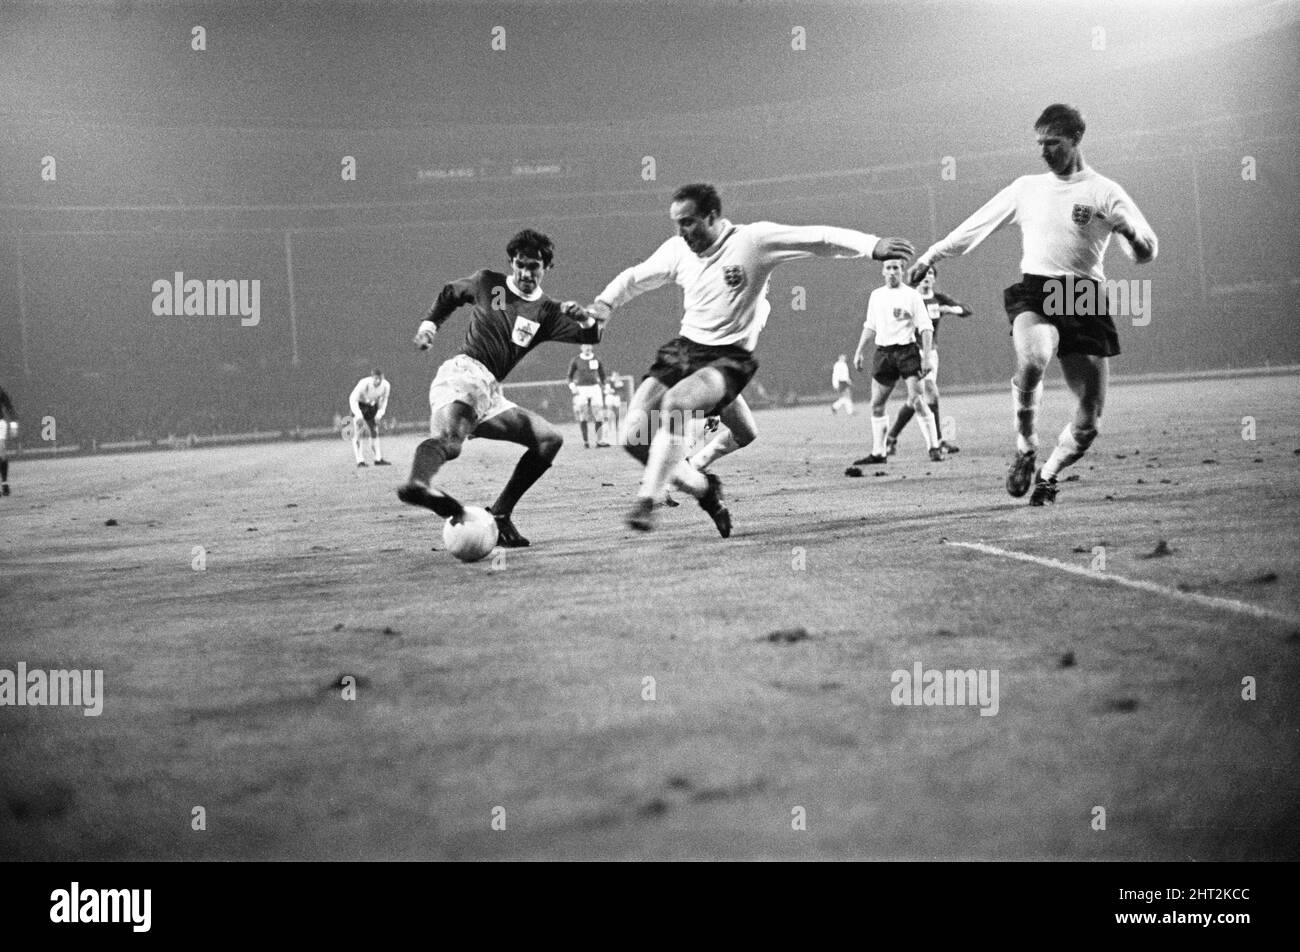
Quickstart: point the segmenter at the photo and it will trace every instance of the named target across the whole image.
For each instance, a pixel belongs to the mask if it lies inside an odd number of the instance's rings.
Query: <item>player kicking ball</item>
[[[1022,230],[1022,281],[1004,290],[1004,306],[1010,322],[1016,366],[1012,383],[1016,420],[1016,453],[1006,480],[1007,493],[1018,498],[1033,490],[1029,505],[1038,506],[1056,502],[1058,472],[1079,460],[1095,440],[1106,397],[1110,358],[1120,353],[1117,330],[1107,307],[1107,290],[1102,265],[1112,233],[1121,234],[1124,251],[1139,265],[1156,259],[1157,237],[1125,189],[1086,166],[1079,146],[1086,126],[1078,109],[1053,103],[1035,121],[1036,142],[1049,172],[1017,178],[944,238],[923,253],[909,271],[909,283],[915,284],[940,259],[970,252],[1007,222],[1016,221]],[[1055,351],[1066,383],[1077,400],[1074,419],[1062,432],[1047,462],[1036,473],[1038,442],[1036,426],[1044,373]]]
[[[903,284],[902,260],[886,260],[881,270],[887,284],[872,291],[868,302],[867,315],[853,359],[855,369],[862,371],[866,347],[875,339],[872,375],[871,424],[873,445],[871,454],[855,461],[844,473],[848,476],[863,476],[860,466],[884,464],[887,459],[886,443],[889,426],[887,411],[888,400],[900,378],[906,383],[909,404],[919,418],[930,460],[942,463],[943,457],[932,412],[924,400],[920,380],[929,368],[932,357],[932,324],[925,302],[918,291]]]
[[[464,507],[447,493],[432,488],[431,481],[445,463],[459,456],[464,442],[470,436],[515,443],[527,448],[491,509],[496,521],[502,548],[530,546],[511,521],[516,504],[552,464],[564,441],[559,431],[539,415],[514,404],[502,396],[501,383],[526,354],[547,340],[571,344],[598,343],[603,326],[575,302],[560,303],[542,293],[541,280],[553,262],[553,244],[547,236],[531,229],[516,233],[506,248],[511,270],[508,275],[485,269],[445,285],[413,340],[422,351],[431,347],[438,330],[461,305],[472,305],[470,324],[460,352],[442,364],[430,387],[431,435],[417,446],[409,481],[396,492],[404,503],[428,508],[444,519],[462,516]]]
[[[624,270],[596,297],[588,312],[603,322],[614,310],[641,294],[673,282],[684,290],[684,313],[678,337],[663,345],[629,405],[620,442],[645,468],[636,503],[627,517],[627,526],[641,532],[653,529],[656,503],[664,499],[670,484],[693,496],[712,519],[722,538],[731,535],[731,518],[723,500],[720,481],[714,474],[700,472],[681,457],[688,426],[696,415],[720,415],[730,428],[727,412],[759,367],[753,352],[771,308],[766,295],[771,272],[782,262],[811,258],[910,257],[913,246],[901,238],[881,238],[849,229],[824,226],[797,227],[765,222],[737,225],[722,217],[720,196],[711,184],[690,184],[675,191],[668,211],[676,232],[645,261]]]

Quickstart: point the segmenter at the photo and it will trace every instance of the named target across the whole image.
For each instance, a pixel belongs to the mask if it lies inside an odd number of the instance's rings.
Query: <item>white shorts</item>
[[[576,392],[573,397],[573,407],[575,415],[579,421],[594,422],[601,411],[603,390],[599,385],[577,386]]]
[[[4,456],[6,449],[6,445],[11,434],[16,441],[18,425],[16,421],[8,422],[0,421],[0,456]]]
[[[471,357],[462,354],[445,361],[440,367],[430,387],[429,396],[431,415],[457,401],[472,407],[475,426],[517,406],[503,396],[500,383],[483,364]]]

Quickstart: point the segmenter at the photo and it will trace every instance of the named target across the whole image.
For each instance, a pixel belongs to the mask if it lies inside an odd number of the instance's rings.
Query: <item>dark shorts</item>
[[[922,372],[919,346],[915,343],[898,345],[877,346],[874,353],[872,375],[873,380],[885,387],[893,387],[900,378],[920,377]]]
[[[659,381],[670,388],[704,367],[713,367],[721,373],[725,381],[726,391],[725,397],[711,408],[703,408],[708,415],[715,413],[735,400],[757,371],[758,363],[753,353],[737,345],[704,345],[679,336],[668,342],[659,349],[654,362],[645,375]]]
[[[377,426],[375,418],[378,411],[378,404],[359,402],[358,406],[361,411],[363,419],[372,433],[377,432]]]
[[[1020,313],[1030,311],[1041,315],[1059,331],[1058,357],[1076,354],[1106,357],[1118,356],[1121,352],[1117,330],[1108,310],[1108,302],[1104,284],[1088,279],[1075,277],[1072,283],[1067,278],[1025,274],[1021,282],[1004,289],[1004,306],[1011,324]],[[1085,290],[1084,285],[1092,285],[1091,295]]]

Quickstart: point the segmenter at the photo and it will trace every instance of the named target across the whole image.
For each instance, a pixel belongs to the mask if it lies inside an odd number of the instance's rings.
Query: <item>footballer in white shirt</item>
[[[354,421],[352,442],[357,467],[366,467],[363,452],[363,434],[369,431],[375,467],[391,465],[383,457],[379,437],[378,424],[386,412],[391,388],[380,369],[375,369],[372,374],[358,381],[349,397],[349,405]]]
[[[818,257],[877,258],[910,257],[915,249],[902,238],[883,238],[850,229],[825,226],[796,227],[767,222],[736,225],[722,217],[719,194],[711,184],[691,184],[676,190],[668,212],[678,234],[664,242],[646,261],[622,271],[597,297],[587,311],[603,325],[613,310],[642,293],[674,282],[684,290],[684,310],[679,335],[662,347],[629,405],[620,442],[645,468],[636,504],[626,520],[629,527],[643,532],[652,529],[655,503],[663,500],[670,482],[698,500],[724,538],[730,535],[731,519],[721,497],[721,483],[713,473],[702,473],[681,458],[687,425],[696,414],[717,415],[734,431],[728,412],[759,366],[753,352],[771,308],[766,296],[771,272],[782,262]]]
[[[967,253],[1008,222],[1016,222],[1022,230],[1022,280],[1004,291],[1004,305],[1010,322],[1016,362],[1013,386],[1017,435],[1016,453],[1005,486],[1012,497],[1022,497],[1033,487],[1030,505],[1039,506],[1056,501],[1058,472],[1080,459],[1096,438],[1106,396],[1109,358],[1120,353],[1115,323],[1108,312],[1103,260],[1112,232],[1122,236],[1121,246],[1138,265],[1153,261],[1158,252],[1157,237],[1138,208],[1121,186],[1086,166],[1079,146],[1086,126],[1078,109],[1053,103],[1035,121],[1036,141],[1050,172],[1017,179],[916,260],[909,272],[908,282],[915,286],[933,264],[944,258]],[[1044,372],[1054,352],[1059,358],[1066,383],[1077,399],[1074,419],[1061,433],[1048,461],[1038,471],[1036,422]]]
[[[933,327],[926,303],[919,292],[903,283],[903,262],[895,259],[885,261],[882,271],[886,284],[872,291],[868,301],[867,314],[853,360],[854,368],[862,371],[865,348],[875,338],[872,374],[871,428],[873,445],[871,454],[855,461],[846,471],[847,476],[863,476],[860,466],[884,464],[887,460],[886,438],[889,428],[887,402],[899,379],[903,379],[907,387],[908,404],[920,419],[930,461],[943,462],[934,417],[922,393],[921,376],[928,371],[932,359]]]

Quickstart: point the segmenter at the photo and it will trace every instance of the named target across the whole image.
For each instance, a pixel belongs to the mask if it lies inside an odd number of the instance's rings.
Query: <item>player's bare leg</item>
[[[363,439],[365,427],[364,419],[359,426],[354,418],[352,443],[356,465],[361,468],[365,466],[363,447]]]
[[[369,422],[368,426],[373,457],[374,465],[378,467],[390,465],[383,457],[380,441],[379,432],[379,421],[375,421]]]
[[[905,379],[908,395],[908,402],[919,420],[930,460],[937,463],[943,460],[942,451],[939,447],[939,440],[937,432],[937,422],[934,418],[931,410],[925,401],[920,378],[910,377]]]
[[[1061,470],[1079,460],[1086,452],[1098,435],[1098,425],[1103,412],[1108,380],[1108,358],[1081,354],[1062,355],[1060,360],[1065,382],[1078,401],[1074,419],[1059,435],[1057,444],[1036,478],[1030,505],[1040,506],[1055,501],[1058,475]]]
[[[1029,491],[1035,470],[1038,444],[1036,428],[1037,412],[1041,402],[1043,378],[1048,364],[1058,345],[1059,334],[1055,327],[1042,316],[1027,310],[1018,315],[1012,325],[1012,336],[1016,362],[1016,367],[1012,382],[1017,434],[1016,441],[1016,456],[1011,465],[1006,482],[1007,492],[1014,497],[1023,496]]]
[[[482,422],[474,431],[475,437],[516,443],[526,448],[502,491],[490,508],[497,522],[499,542],[501,546],[508,548],[529,546],[531,542],[519,533],[512,520],[513,511],[520,498],[533,486],[550,467],[563,445],[563,436],[557,429],[539,415],[519,407],[515,407]]]
[[[709,442],[689,459],[689,464],[695,469],[702,472],[719,459],[751,444],[757,437],[756,423],[751,410],[741,394],[720,412],[721,427]]]
[[[418,444],[408,482],[397,490],[398,497],[405,503],[430,509],[443,518],[455,518],[463,513],[463,506],[452,497],[440,491],[431,491],[431,481],[445,463],[459,457],[464,441],[474,429],[473,409],[467,404],[455,402],[434,411],[430,426],[431,436]]]

